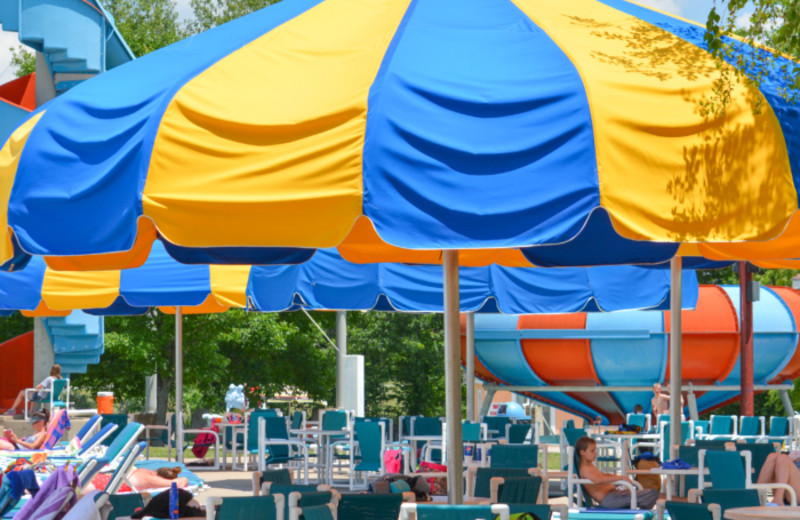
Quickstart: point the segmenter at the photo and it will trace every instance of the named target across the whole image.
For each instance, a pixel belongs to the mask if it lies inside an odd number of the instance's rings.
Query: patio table
[[[328,451],[330,448],[330,439],[334,436],[349,436],[351,432],[345,429],[333,430],[322,430],[318,428],[305,428],[303,429],[289,429],[290,433],[297,436],[304,441],[309,437],[313,437],[317,438],[318,450],[318,462],[314,467],[322,468],[322,473],[318,473],[319,478],[319,482],[325,482],[332,486],[332,469],[329,465],[333,457],[329,457]],[[319,461],[322,457],[322,462]]]
[[[726,510],[722,518],[729,520],[763,520],[786,519],[795,519],[800,518],[800,506],[760,506],[756,507],[731,508]]]

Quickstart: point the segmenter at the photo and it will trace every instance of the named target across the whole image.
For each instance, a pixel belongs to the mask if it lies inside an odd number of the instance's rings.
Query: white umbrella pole
[[[474,345],[474,313],[470,312],[466,314],[466,380],[467,420],[471,422],[476,421],[475,412],[475,398],[474,394],[475,384],[475,368]]]
[[[175,382],[176,386],[175,403],[176,409],[175,413],[176,439],[177,453],[176,460],[183,464],[183,451],[184,449],[183,434],[183,345],[182,308],[177,305],[175,317],[175,343],[176,347],[175,356]]]
[[[670,445],[677,446],[681,444],[681,359],[682,337],[681,312],[682,305],[682,257],[674,256],[670,264],[671,281],[670,300],[670,401]],[[669,455],[670,459],[677,458],[677,450],[672,450],[670,446],[665,446],[665,453],[662,457]]]
[[[446,448],[448,495],[448,505],[462,504],[463,499],[463,485],[462,474],[463,462],[461,384],[460,334],[459,311],[460,313],[459,288],[458,251],[446,250],[444,254],[444,277],[445,361],[446,405]]]

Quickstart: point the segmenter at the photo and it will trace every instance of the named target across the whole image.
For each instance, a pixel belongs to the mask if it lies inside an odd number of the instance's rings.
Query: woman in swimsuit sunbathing
[[[16,434],[10,430],[5,430],[6,439],[0,439],[0,450],[37,450],[41,448],[47,437],[46,427],[48,419],[48,413],[45,409],[44,411],[38,411],[31,415],[29,422],[33,425],[34,433],[22,439],[18,438]]]
[[[185,477],[177,477],[181,470],[180,466],[172,468],[160,468],[155,471],[144,468],[135,469],[128,477],[128,481],[136,490],[143,490],[157,488],[166,488],[171,486],[172,482],[175,482],[179,488],[184,488],[188,486],[188,479]]]

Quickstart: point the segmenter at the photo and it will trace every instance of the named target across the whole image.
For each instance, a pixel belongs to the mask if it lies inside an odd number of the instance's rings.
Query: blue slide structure
[[[536,392],[536,386],[581,386],[646,387],[669,380],[669,311],[623,311],[612,313],[586,313],[514,316],[502,315],[475,315],[476,375],[483,380],[501,385],[534,387],[523,393],[535,399],[589,418],[602,417],[606,423],[619,424],[638,402],[649,412],[652,391]],[[740,385],[740,367],[739,286],[701,286],[696,310],[683,310],[682,378],[685,385]],[[800,315],[800,292],[784,287],[763,287],[760,300],[754,303],[754,385],[784,383],[800,376],[797,319]],[[696,391],[698,410],[702,412],[739,398],[739,391]]]

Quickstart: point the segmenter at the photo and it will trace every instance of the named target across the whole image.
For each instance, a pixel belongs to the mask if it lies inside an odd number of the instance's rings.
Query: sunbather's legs
[[[774,477],[776,462],[778,458],[781,454],[776,452],[777,453],[770,453],[762,467],[757,480],[758,483],[764,483],[775,482]]]
[[[163,488],[170,487],[173,481],[179,487],[188,487],[188,479],[184,477],[180,477],[173,480],[161,477],[154,472],[145,468],[139,468],[130,474],[127,480],[138,490],[142,490],[154,488]]]
[[[758,478],[758,483],[780,483],[789,484],[795,491],[798,496],[800,496],[800,471],[793,461],[788,455],[777,453],[771,453],[767,458]],[[773,492],[773,502],[782,505],[785,503],[785,490],[776,488]]]
[[[17,449],[17,447],[9,441],[5,439],[0,439],[0,450],[8,450],[12,451]]]

